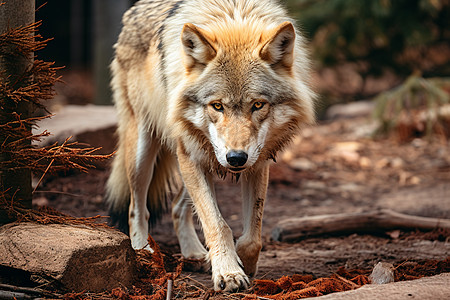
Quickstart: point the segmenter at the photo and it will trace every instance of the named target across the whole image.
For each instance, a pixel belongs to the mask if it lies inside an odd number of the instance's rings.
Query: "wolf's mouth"
[[[243,171],[244,170],[246,169],[243,167],[235,168],[237,167],[230,167],[229,170],[230,170],[234,173],[239,173]]]

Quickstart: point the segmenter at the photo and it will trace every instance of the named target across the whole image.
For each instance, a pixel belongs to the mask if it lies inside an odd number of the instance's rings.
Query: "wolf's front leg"
[[[244,266],[245,273],[251,276],[255,275],[257,268],[257,263],[260,251],[262,247],[261,235],[263,211],[265,198],[268,185],[269,171],[269,165],[267,162],[265,165],[250,174],[245,174],[242,179],[243,215],[244,220],[243,225],[243,234],[238,240],[236,244],[236,250]]]
[[[195,209],[201,222],[207,246],[209,249],[209,258],[211,263],[212,273],[212,278],[215,290],[234,291],[241,289],[247,289],[249,285],[248,278],[242,268],[240,260],[236,253],[231,230],[221,215],[214,197],[212,178],[211,174],[205,173],[199,165],[192,161],[182,145],[179,144],[177,151],[178,159],[184,182],[194,204]]]

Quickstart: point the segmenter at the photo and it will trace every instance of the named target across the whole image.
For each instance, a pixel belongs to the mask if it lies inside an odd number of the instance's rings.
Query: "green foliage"
[[[359,64],[361,74],[381,74],[384,69],[388,68],[400,75],[410,74],[423,64],[423,60],[427,59],[425,51],[427,47],[442,43],[450,43],[450,0],[284,0],[303,28],[311,36],[313,47],[313,55],[326,66],[330,66],[343,62],[355,62]],[[414,56],[406,52],[411,50],[415,51]]]
[[[450,79],[446,78],[435,78],[425,79],[416,75],[412,75],[401,85],[392,90],[381,93],[375,98],[376,104],[374,115],[376,119],[381,123],[380,131],[385,133],[397,126],[400,119],[407,119],[412,122],[414,118],[418,113],[423,112],[424,120],[426,124],[425,133],[430,134],[432,128],[439,119],[439,108],[445,104],[450,103]]]

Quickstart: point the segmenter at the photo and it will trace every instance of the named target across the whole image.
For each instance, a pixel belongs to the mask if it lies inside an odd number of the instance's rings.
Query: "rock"
[[[375,265],[375,266],[372,272],[369,276],[369,278],[373,284],[384,284],[394,282],[394,267],[392,264],[384,262],[380,262]]]
[[[369,299],[374,300],[421,299],[450,299],[450,289],[449,285],[450,279],[450,273],[443,273],[443,274],[414,280],[398,282],[380,285],[365,285],[357,289],[344,292],[334,293],[316,298],[321,300],[334,299],[364,300]]]
[[[336,104],[327,109],[325,117],[327,119],[350,118],[365,116],[369,116],[373,111],[375,104],[373,101],[360,101],[347,104]]]
[[[350,141],[346,142],[339,142],[334,144],[332,148],[327,152],[330,156],[339,158],[351,163],[360,161],[360,156],[358,152],[356,152],[362,148],[362,144],[358,142]]]
[[[355,193],[363,191],[365,187],[361,185],[356,184],[351,182],[343,184],[342,184],[338,186],[338,189],[341,191]]]
[[[380,170],[385,168],[390,165],[388,164],[390,163],[389,159],[385,158],[383,158],[379,160],[375,163],[375,169]]]
[[[48,283],[63,287],[69,291],[79,292],[83,291],[100,292],[118,287],[131,287],[133,281],[135,269],[135,254],[131,246],[130,239],[124,234],[113,229],[103,228],[94,228],[83,226],[64,225],[58,224],[44,225],[32,223],[13,223],[0,227],[0,271],[15,269],[30,274],[31,280],[38,284]]]
[[[302,189],[308,189],[321,190],[326,189],[327,186],[325,182],[313,180],[309,180],[302,183]]]
[[[43,146],[50,145],[56,142],[60,145],[70,136],[74,137],[69,141],[76,141],[82,143],[86,143],[94,147],[103,147],[99,154],[108,154],[114,151],[116,142],[115,135],[115,130],[117,123],[116,109],[112,106],[78,105],[68,105],[62,107],[53,117],[42,120],[38,123],[39,127],[32,130],[34,135],[46,130],[52,134],[49,137],[42,139],[38,146]]]
[[[359,159],[359,164],[361,168],[363,168],[367,169],[372,167],[372,161],[367,157],[364,156]]]
[[[397,229],[392,231],[386,232],[386,234],[390,236],[390,238],[394,239],[398,239],[400,237],[401,233],[401,231]]]
[[[399,169],[403,168],[405,164],[403,159],[402,159],[398,157],[394,158],[393,158],[390,163],[393,168]]]
[[[295,170],[302,171],[308,171],[316,169],[316,165],[311,161],[305,158],[296,158],[298,159],[294,159],[288,162],[288,165]]]
[[[289,149],[287,150],[285,150],[281,155],[281,160],[285,162],[288,162],[294,159],[295,157],[295,155],[293,151]]]
[[[346,141],[344,142],[338,142],[333,145],[333,150],[337,152],[346,151],[357,151],[364,147],[363,146],[361,143],[354,141]]]

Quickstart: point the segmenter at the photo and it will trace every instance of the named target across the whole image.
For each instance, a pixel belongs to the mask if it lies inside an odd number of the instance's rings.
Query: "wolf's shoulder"
[[[160,31],[166,19],[176,12],[176,11],[185,0],[140,0],[125,13],[122,20],[123,28],[118,40],[118,45],[126,45],[136,49],[140,49],[145,52],[148,48],[152,41],[157,42]]]

